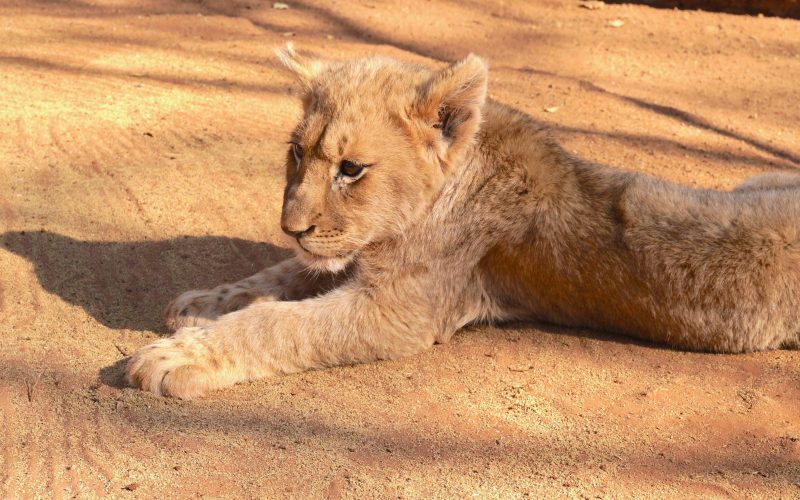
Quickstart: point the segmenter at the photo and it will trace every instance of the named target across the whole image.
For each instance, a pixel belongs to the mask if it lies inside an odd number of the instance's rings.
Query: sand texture
[[[286,139],[300,112],[297,89],[272,59],[273,48],[290,40],[307,52],[341,59],[375,52],[437,66],[475,51],[490,60],[490,95],[549,124],[567,149],[585,158],[654,174],[688,185],[728,189],[752,174],[800,170],[800,20],[618,5],[582,6],[580,1],[492,2],[464,1],[288,1],[288,10],[260,1],[105,0],[64,2],[10,0],[0,4],[0,498],[187,497],[569,497],[573,498],[800,497],[800,352],[782,351],[734,356],[685,353],[610,335],[526,324],[468,328],[450,343],[405,360],[307,373],[244,384],[192,402],[163,399],[123,386],[120,372],[127,354],[164,334],[160,310],[177,293],[240,279],[287,255],[279,230]]]

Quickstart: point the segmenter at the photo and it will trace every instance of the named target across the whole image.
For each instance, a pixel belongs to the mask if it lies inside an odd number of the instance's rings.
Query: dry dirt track
[[[291,38],[302,49],[339,58],[377,52],[437,65],[475,51],[491,60],[491,95],[549,123],[569,150],[591,159],[649,172],[691,185],[729,188],[745,177],[764,171],[800,171],[800,21],[617,5],[589,11],[574,1],[500,2],[332,2],[290,1],[286,11],[261,1],[132,1],[15,2],[0,3],[0,497],[312,496],[605,497],[678,496],[800,498],[800,352],[781,351],[736,357],[677,352],[612,336],[529,325],[470,328],[448,344],[411,359],[297,375],[243,385],[192,403],[161,399],[121,386],[120,367],[125,354],[163,334],[159,310],[177,292],[243,277],[280,258],[278,228],[285,138],[300,111],[288,78],[273,65],[271,49]]]

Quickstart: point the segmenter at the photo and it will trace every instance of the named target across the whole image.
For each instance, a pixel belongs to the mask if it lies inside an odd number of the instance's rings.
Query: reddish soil
[[[781,351],[735,356],[685,353],[609,335],[524,324],[469,328],[448,344],[405,360],[307,373],[246,384],[191,402],[163,399],[123,386],[120,375],[125,354],[163,334],[159,311],[178,292],[241,278],[287,254],[278,244],[284,142],[300,111],[289,77],[276,67],[270,51],[291,38],[304,51],[335,58],[379,53],[435,65],[475,51],[491,61],[491,95],[548,123],[566,148],[586,158],[651,173],[685,184],[728,189],[748,176],[767,171],[800,171],[800,21],[614,4],[588,10],[580,1],[494,2],[293,1],[285,11],[255,0],[221,1],[128,0],[9,2],[0,5],[0,497],[312,496],[495,497],[800,497],[800,351]]]

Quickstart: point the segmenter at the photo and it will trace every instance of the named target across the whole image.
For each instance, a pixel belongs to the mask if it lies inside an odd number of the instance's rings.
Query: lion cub
[[[460,328],[473,322],[530,319],[570,326],[618,332],[686,349],[735,353],[800,345],[800,176],[770,175],[755,178],[733,192],[689,189],[640,174],[580,161],[566,153],[528,116],[487,99],[487,66],[474,54],[438,72],[379,56],[337,63],[308,59],[288,47],[278,54],[303,88],[304,118],[290,136],[281,227],[296,241],[296,256],[235,284],[182,294],[166,310],[166,321],[178,333],[136,351],[126,367],[129,383],[159,394],[189,399],[224,386],[281,373],[407,356],[449,339]]]

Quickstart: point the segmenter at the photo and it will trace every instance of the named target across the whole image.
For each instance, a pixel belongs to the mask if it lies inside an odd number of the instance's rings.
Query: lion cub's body
[[[619,332],[688,349],[721,352],[741,352],[797,346],[800,339],[800,176],[765,176],[761,186],[729,192],[685,188],[650,177],[572,160],[556,149],[553,163],[533,165],[536,174],[561,185],[530,221],[527,239],[519,244],[500,243],[487,253],[479,265],[489,295],[503,298],[503,307],[525,316],[557,324]],[[531,129],[531,149],[548,145]]]
[[[486,100],[486,66],[474,55],[439,72],[380,58],[338,63],[308,61],[288,50],[281,57],[303,84],[305,116],[293,135],[281,226],[298,241],[298,255],[237,284],[183,294],[167,308],[167,322],[179,333],[136,352],[127,368],[129,381],[149,391],[187,398],[244,380],[320,367],[407,356],[449,339],[456,330],[471,322],[527,319],[618,332],[694,350],[739,352],[800,345],[800,176],[777,175],[755,178],[733,193],[685,188],[639,174],[584,162],[567,155],[530,117]]]

